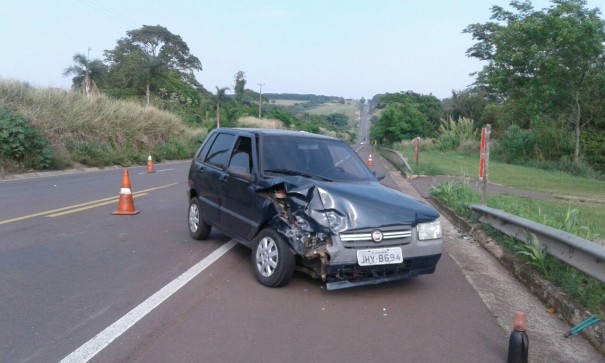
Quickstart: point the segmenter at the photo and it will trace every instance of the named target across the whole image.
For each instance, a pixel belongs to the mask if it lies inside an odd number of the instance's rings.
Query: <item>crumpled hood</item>
[[[265,180],[261,188],[272,188],[281,183],[288,195],[297,199],[306,201],[306,214],[312,217],[329,212],[334,212],[343,218],[343,224],[332,232],[403,224],[412,226],[437,219],[440,215],[431,207],[405,194],[385,186],[376,181],[350,183],[319,181],[297,176],[293,177],[281,177]]]
[[[415,225],[419,223],[428,222],[436,219],[440,216],[433,208],[403,193],[382,185],[378,182],[358,183],[337,183],[339,184],[320,182],[317,187],[323,205],[326,211],[333,210],[342,213],[347,219],[346,229],[372,228],[398,224]]]

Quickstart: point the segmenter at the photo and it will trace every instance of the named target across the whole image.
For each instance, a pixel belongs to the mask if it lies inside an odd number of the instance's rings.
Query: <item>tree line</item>
[[[191,125],[200,125],[208,128],[234,126],[237,119],[244,116],[260,116],[262,105],[265,109],[264,116],[272,116],[279,118],[289,126],[296,126],[305,130],[318,132],[320,127],[335,129],[344,125],[342,115],[312,116],[302,113],[311,106],[307,105],[301,109],[275,110],[276,106],[269,103],[267,96],[246,88],[246,74],[240,70],[234,75],[233,86],[217,87],[215,94],[205,89],[194,77],[194,71],[202,71],[201,61],[191,53],[185,41],[178,35],[173,34],[166,27],[145,25],[141,28],[127,31],[126,37],[119,39],[114,49],[104,50],[104,60],[93,59],[83,54],[76,54],[73,58],[74,64],[64,70],[64,76],[72,76],[72,88],[89,96],[101,92],[115,98],[141,99],[147,107],[151,105],[176,113]],[[313,106],[326,102],[344,102],[344,98],[312,95],[276,94],[275,97],[281,99],[303,99]],[[227,93],[233,91],[232,95]]]
[[[493,5],[491,20],[484,23],[470,24],[463,32],[471,35],[476,43],[465,53],[470,57],[484,61],[485,65],[476,75],[476,82],[465,90],[453,91],[451,97],[440,101],[430,95],[419,95],[411,91],[375,96],[370,103],[379,116],[375,117],[371,135],[375,140],[387,143],[418,137],[432,136],[438,138],[448,126],[450,120],[471,120],[476,129],[487,123],[492,124],[493,138],[501,143],[502,157],[510,162],[524,162],[528,160],[570,163],[578,167],[588,164],[594,168],[605,172],[605,23],[598,8],[589,9],[585,0],[553,0],[547,9],[536,10],[530,1],[512,1],[509,9]]]

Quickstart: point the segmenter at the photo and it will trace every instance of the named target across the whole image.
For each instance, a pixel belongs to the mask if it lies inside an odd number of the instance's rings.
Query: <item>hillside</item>
[[[152,107],[146,108],[134,102],[115,100],[100,94],[87,97],[80,93],[54,89],[36,89],[24,83],[0,80],[0,156],[1,168],[6,171],[49,168],[58,169],[80,164],[89,166],[126,165],[144,162],[151,152],[157,160],[189,157],[207,131],[187,126],[177,115]]]

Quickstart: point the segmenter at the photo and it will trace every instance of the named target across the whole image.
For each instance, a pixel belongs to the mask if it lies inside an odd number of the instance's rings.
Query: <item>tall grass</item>
[[[87,97],[83,94],[56,89],[36,89],[24,83],[14,81],[0,80],[0,107],[4,106],[29,119],[32,125],[46,136],[57,158],[67,165],[75,162],[99,166],[115,163],[124,164],[143,162],[147,153],[152,153],[167,143],[177,143],[186,145],[188,155],[193,153],[195,146],[194,140],[205,134],[205,130],[196,129],[186,126],[178,116],[152,107],[148,108],[134,102],[117,100],[101,95]]]
[[[437,148],[441,151],[453,150],[464,151],[476,151],[479,149],[478,136],[478,129],[472,119],[462,117],[458,120],[454,120],[451,118],[445,119],[441,119],[441,123],[437,132]]]

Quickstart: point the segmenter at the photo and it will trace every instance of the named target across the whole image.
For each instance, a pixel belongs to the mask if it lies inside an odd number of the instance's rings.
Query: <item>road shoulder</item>
[[[556,314],[549,314],[545,305],[529,290],[503,267],[496,258],[443,215],[441,219],[444,234],[444,250],[458,265],[466,279],[477,292],[486,306],[496,319],[498,324],[507,334],[511,331],[515,312],[519,310],[527,312],[527,325],[530,344],[529,348],[530,362],[571,362],[575,361],[596,362],[605,362],[605,358],[595,350],[587,340],[580,336],[574,336],[570,338],[564,338],[563,334],[571,327]],[[426,201],[402,175],[387,163],[389,167],[389,175],[395,182],[399,189],[417,199]]]

